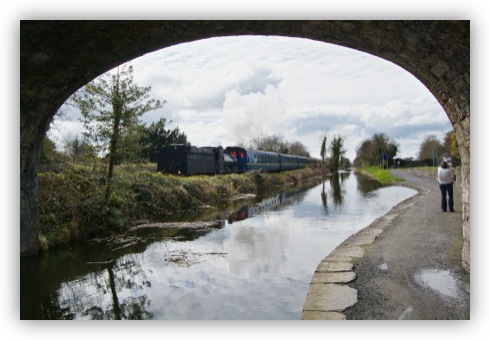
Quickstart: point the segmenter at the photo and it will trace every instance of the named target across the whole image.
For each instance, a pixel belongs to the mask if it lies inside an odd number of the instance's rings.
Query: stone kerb
[[[348,308],[353,306],[358,302],[357,297],[357,290],[348,286],[348,284],[356,279],[355,269],[353,265],[354,258],[361,258],[364,254],[364,247],[372,244],[378,236],[382,234],[385,229],[393,225],[393,220],[402,212],[410,208],[424,191],[400,203],[396,206],[387,214],[378,218],[368,226],[357,233],[351,236],[324,258],[317,267],[312,277],[303,308],[301,320],[344,320],[347,318],[341,313]]]
[[[357,290],[346,285],[356,279],[356,275],[353,269],[352,259],[362,257],[364,253],[362,246],[370,244],[383,232],[383,228],[389,225],[392,220],[393,216],[389,214],[377,220],[376,227],[369,227],[362,230],[349,238],[325,258],[321,261],[312,277],[309,290],[306,297],[303,309],[302,320],[345,320],[345,315],[341,312],[357,303]]]

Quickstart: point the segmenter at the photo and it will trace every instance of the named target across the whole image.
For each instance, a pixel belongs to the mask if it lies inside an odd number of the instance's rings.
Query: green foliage
[[[40,164],[43,169],[50,169],[59,168],[66,159],[64,155],[57,151],[55,143],[47,137],[43,141],[42,150],[41,148]]]
[[[80,111],[83,117],[84,126],[86,130],[85,135],[104,151],[108,149],[108,165],[105,195],[105,201],[109,200],[114,167],[118,160],[118,156],[125,153],[133,154],[137,152],[137,146],[139,118],[147,112],[161,108],[164,103],[150,97],[151,87],[141,87],[134,83],[132,66],[123,65],[117,68],[117,72],[109,72],[99,77],[85,86],[74,94],[71,99],[73,103]]]
[[[326,134],[323,138],[322,142],[321,147],[320,155],[322,160],[322,166],[324,166],[326,155],[326,150],[327,152],[326,145],[327,141],[327,137]]]
[[[346,151],[344,147],[345,138],[341,136],[335,136],[332,140],[330,144],[331,158],[330,167],[332,172],[334,172],[338,170],[342,161],[343,161],[343,156],[345,155]]]
[[[138,142],[140,146],[140,153],[141,157],[152,162],[156,162],[156,151],[162,147],[173,144],[185,144],[188,142],[185,133],[181,132],[178,127],[171,129],[166,129],[166,119],[162,117],[159,121],[155,122],[148,126],[143,125]]]
[[[39,174],[40,187],[39,199],[41,233],[47,240],[47,246],[66,244],[98,234],[108,229],[113,229],[118,225],[116,217],[117,213],[112,206],[103,204],[103,191],[96,178],[90,178],[77,171],[67,171],[58,174],[50,172]]]
[[[354,165],[359,167],[372,166],[384,166],[384,154],[391,160],[395,158],[399,150],[399,144],[390,137],[383,133],[378,133],[369,139],[363,140],[359,145],[356,151],[356,158],[354,161]]]
[[[56,147],[54,142],[48,138],[46,137],[43,142],[43,143],[41,151],[40,162],[41,164],[45,164],[53,161],[53,160],[56,156]]]
[[[76,136],[74,139],[66,141],[65,146],[65,152],[66,156],[70,158],[72,165],[74,165],[80,162],[86,163],[88,162],[95,161],[97,157],[95,148],[83,140],[81,140]]]
[[[383,167],[373,166],[369,167],[358,168],[356,171],[361,172],[371,177],[376,180],[381,184],[384,185],[388,185],[393,184],[393,183],[398,181],[402,181],[402,179],[395,177],[391,175],[390,170],[386,169],[381,168]]]
[[[116,72],[109,72],[97,78],[78,91],[71,97],[71,101],[76,108],[78,108],[83,116],[86,137],[97,145],[102,147],[101,151],[105,150],[116,135],[121,136],[121,140],[117,143],[122,143],[124,138],[128,134],[139,124],[139,118],[145,113],[160,108],[165,103],[150,97],[151,87],[141,87],[134,83],[133,76],[133,67],[127,64],[117,68]]]

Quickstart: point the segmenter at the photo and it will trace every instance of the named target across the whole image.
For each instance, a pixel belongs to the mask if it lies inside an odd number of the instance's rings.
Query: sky
[[[141,119],[148,124],[163,117],[172,122],[168,128],[177,127],[187,135],[189,141],[196,146],[221,145],[225,147],[248,142],[254,137],[264,135],[279,135],[289,142],[298,141],[305,145],[312,156],[319,158],[322,136],[326,133],[330,139],[337,135],[345,137],[346,156],[354,161],[357,145],[377,133],[384,133],[400,144],[398,158],[417,157],[421,141],[427,136],[433,134],[442,142],[446,132],[452,129],[447,115],[429,90],[411,74],[393,63],[372,55],[336,45],[306,39],[271,36],[237,36],[206,39],[169,47],[132,60],[135,82],[141,86],[152,86],[151,97],[168,101],[162,109],[147,113]],[[78,112],[70,112],[63,121],[57,120],[49,134],[58,144],[81,133],[83,129]]]

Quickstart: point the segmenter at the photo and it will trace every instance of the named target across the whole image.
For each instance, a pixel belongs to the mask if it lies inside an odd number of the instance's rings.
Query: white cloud
[[[61,150],[65,147],[66,143],[73,140],[78,136],[79,138],[83,133],[83,123],[78,120],[55,120],[51,125],[50,129],[48,133],[49,138],[56,144],[57,148]]]
[[[441,138],[451,127],[448,118],[441,107],[427,89],[412,75],[392,63],[365,53],[342,47],[305,39],[278,37],[241,36],[209,39],[174,46],[151,53],[132,61],[136,82],[143,86],[152,85],[152,96],[167,100],[165,107],[157,112],[147,114],[143,121],[154,121],[163,116],[172,121],[187,134],[190,141],[196,145],[229,145],[243,142],[263,133],[283,135],[286,140],[297,140],[306,145],[312,155],[319,155],[321,133],[328,129],[330,135],[339,134],[345,136],[349,159],[355,158],[355,147],[364,139],[378,132],[384,132],[399,142],[402,157],[416,156],[421,139],[419,134],[435,134]]]

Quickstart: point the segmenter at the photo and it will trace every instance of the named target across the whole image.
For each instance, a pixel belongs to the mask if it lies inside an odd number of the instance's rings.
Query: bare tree
[[[250,143],[249,148],[258,150],[276,152],[284,153],[288,153],[288,144],[285,142],[283,137],[278,135],[265,135],[265,134],[257,137],[253,137]]]
[[[65,155],[69,157],[72,162],[73,167],[77,162],[84,161],[92,160],[96,158],[96,153],[94,148],[85,141],[79,139],[78,135],[74,137],[70,135],[70,136],[65,137],[64,142],[64,151]]]
[[[310,155],[305,145],[298,141],[297,141],[290,143],[288,148],[289,154],[302,156],[309,157],[310,157]]]
[[[433,164],[438,163],[437,160],[443,156],[444,151],[444,147],[440,142],[435,135],[430,135],[425,137],[420,146],[419,154],[418,158],[423,161],[432,162]]]
[[[305,145],[298,141],[289,142],[284,140],[284,137],[277,135],[268,135],[264,134],[260,136],[253,137],[249,144],[248,148],[258,150],[274,152],[296,155],[310,157],[310,155]],[[241,143],[242,145],[245,143]]]

